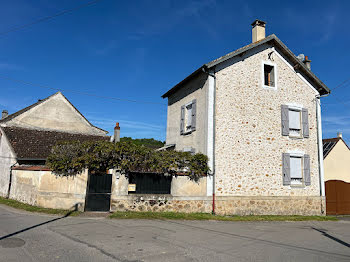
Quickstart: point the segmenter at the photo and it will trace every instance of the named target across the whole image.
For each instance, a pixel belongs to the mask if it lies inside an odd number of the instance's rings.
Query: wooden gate
[[[325,183],[326,197],[326,211],[327,215],[346,215],[350,214],[350,183],[347,183],[343,181],[337,180],[330,180]]]
[[[89,173],[87,189],[85,208],[85,211],[110,211],[111,188],[112,180],[112,174],[105,174],[107,173],[99,174],[93,174]]]

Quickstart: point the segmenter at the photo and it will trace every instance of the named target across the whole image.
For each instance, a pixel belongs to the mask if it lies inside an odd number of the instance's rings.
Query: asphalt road
[[[350,221],[328,222],[228,222],[206,221],[192,221],[132,220],[113,220],[101,218],[85,218],[69,217],[65,218],[27,213],[0,205],[0,261],[126,261],[275,261],[350,261]]]

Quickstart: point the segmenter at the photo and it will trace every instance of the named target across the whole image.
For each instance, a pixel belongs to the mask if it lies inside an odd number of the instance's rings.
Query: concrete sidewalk
[[[228,222],[206,221],[150,220],[123,220],[75,217],[69,217],[65,218],[27,213],[0,206],[0,261],[153,261],[350,261],[350,222],[346,221],[332,222]]]

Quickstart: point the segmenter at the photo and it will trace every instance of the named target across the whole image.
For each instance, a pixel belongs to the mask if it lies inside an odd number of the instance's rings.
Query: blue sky
[[[190,1],[124,1],[102,0],[92,5],[19,31],[1,35],[3,31],[87,2],[88,1],[48,0],[28,1],[22,0],[1,1],[0,16],[0,109],[8,109],[10,113],[50,95],[56,91],[38,87],[46,86],[63,90],[63,94],[94,124],[111,132],[117,120],[121,125],[121,136],[130,136],[136,138],[151,137],[165,141],[166,129],[166,101],[159,97],[166,91],[201,65],[251,42],[251,23],[256,17],[267,22],[267,34],[276,34],[295,54],[304,53],[312,60],[312,71],[331,89],[350,77],[350,37],[347,18],[350,10],[350,1],[268,1],[218,1],[212,0]],[[342,131],[346,140],[350,143],[350,81],[342,87],[337,89],[328,97],[322,99],[324,137],[335,137],[337,131]],[[124,99],[139,100],[153,103],[135,103],[104,99],[76,94],[68,90]],[[7,80],[3,77],[8,77],[34,83],[30,85]]]

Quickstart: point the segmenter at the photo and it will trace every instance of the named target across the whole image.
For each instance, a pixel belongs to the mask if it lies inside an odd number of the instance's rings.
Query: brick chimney
[[[3,119],[7,117],[8,115],[8,111],[7,110],[3,110],[2,112],[2,116],[1,119]]]
[[[251,24],[252,26],[252,43],[254,43],[263,39],[266,37],[265,32],[265,27],[266,23],[263,21],[257,19]]]
[[[113,142],[115,143],[120,142],[120,129],[119,122],[117,122],[115,127],[114,128],[114,135]]]
[[[303,62],[310,71],[311,69],[311,60],[309,60],[308,56],[305,56],[305,58]]]

